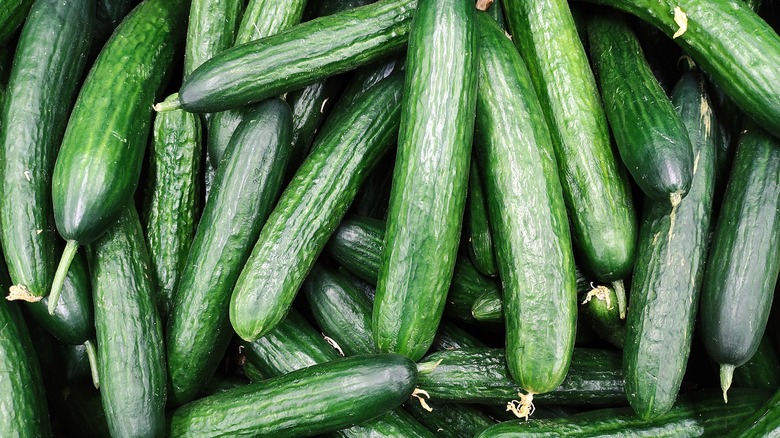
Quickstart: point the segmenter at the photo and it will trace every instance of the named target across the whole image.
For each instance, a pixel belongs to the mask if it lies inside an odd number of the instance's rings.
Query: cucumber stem
[[[84,344],[86,351],[90,368],[91,376],[93,384],[96,389],[100,389],[99,377],[98,370],[98,362],[96,348],[95,343],[91,340],[86,340]]]
[[[620,319],[622,320],[626,319],[627,309],[627,300],[626,293],[623,280],[615,280],[612,284],[616,295],[618,307],[619,315]]]
[[[158,104],[153,105],[153,109],[157,112],[164,112],[182,108],[181,102],[178,98],[178,93],[175,98],[167,99],[165,101],[157,103]]]
[[[728,404],[727,392],[730,387],[732,382],[733,374],[735,367],[734,365],[726,364],[722,364],[720,367],[720,377],[721,387],[723,394],[724,402]]]
[[[68,240],[64,250],[53,281],[48,303],[48,314],[53,315],[58,303],[61,292],[70,266],[76,254],[78,247],[78,242],[72,240]]]

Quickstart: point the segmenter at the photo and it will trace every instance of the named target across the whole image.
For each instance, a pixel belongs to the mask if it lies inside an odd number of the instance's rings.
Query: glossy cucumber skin
[[[91,244],[88,251],[93,290],[99,374],[103,407],[112,436],[163,436],[166,422],[164,412],[166,399],[165,351],[162,325],[156,304],[155,291],[151,282],[151,265],[139,218],[134,206],[128,205],[114,226],[100,238]]]
[[[294,371],[290,373],[197,400],[174,411],[169,430],[170,436],[221,436],[244,437],[257,436],[294,438],[329,432],[371,419],[399,405],[410,396],[414,388],[417,372],[414,364],[406,358],[391,354],[383,354],[339,359]]]
[[[480,177],[476,160],[473,157],[470,167],[465,228],[468,238],[468,253],[474,266],[483,274],[489,276],[497,276],[498,274],[493,243],[484,191],[483,183]]]
[[[84,244],[94,240],[116,221],[126,203],[132,198],[137,186],[151,122],[152,106],[174,60],[174,49],[185,33],[189,0],[147,0],[134,9],[123,21],[103,48],[83,84],[68,122],[52,176],[52,193],[55,223],[62,238]]]
[[[153,281],[157,294],[161,317],[165,320],[171,308],[176,285],[183,270],[200,215],[200,173],[202,157],[201,123],[198,116],[181,110],[157,114],[154,122],[149,163],[149,171],[144,202],[144,229],[150,252],[154,276]]]
[[[770,391],[776,391],[780,386],[780,359],[768,331],[766,332],[760,343],[756,352],[749,361],[734,370],[733,383],[735,387],[756,389]]]
[[[671,409],[677,397],[686,367],[691,345],[695,319],[707,254],[715,179],[715,162],[718,138],[717,122],[705,89],[704,79],[695,72],[688,72],[679,80],[672,93],[672,100],[684,123],[694,149],[695,165],[690,191],[673,212],[667,200],[645,200],[637,254],[631,288],[631,303],[627,316],[626,340],[624,346],[624,361],[627,394],[631,405],[640,417],[647,420],[658,417]]]
[[[181,274],[174,298],[166,332],[168,368],[171,385],[171,400],[177,404],[186,403],[196,395],[200,387],[214,372],[227,346],[228,339],[231,334],[228,317],[228,306],[231,292],[258,236],[267,219],[282,188],[282,183],[288,161],[292,122],[289,106],[277,97],[250,109],[232,139],[222,164],[218,170],[212,191],[207,201]]]
[[[3,195],[0,199],[0,237],[11,277],[15,285],[37,298],[47,295],[52,283],[57,261],[57,237],[51,205],[51,173],[65,126],[86,61],[86,55],[90,46],[90,30],[94,20],[94,1],[80,0],[68,2],[38,0],[30,11],[18,42],[3,109],[0,139],[1,186]]]
[[[4,1],[0,7],[0,46],[5,44],[9,41],[16,31],[23,23],[34,1],[32,0],[12,0],[8,1]]]
[[[511,374],[520,386],[533,393],[550,392],[561,384],[566,374],[574,345],[577,303],[575,273],[568,219],[549,132],[529,75],[520,56],[492,19],[480,14],[480,81],[477,104],[475,143],[481,174],[485,176],[486,193],[504,299],[507,363]]]
[[[188,25],[185,45],[183,74],[185,78],[196,68],[206,61],[234,44],[246,0],[192,0],[189,12]]]
[[[588,58],[579,38],[567,0],[506,0],[505,11],[510,30],[518,37],[512,39],[525,60],[545,117],[550,127],[550,133],[559,171],[561,184],[570,219],[574,246],[581,256],[582,266],[599,281],[611,281],[624,278],[632,270],[637,236],[637,221],[627,177],[613,153],[607,121]]]
[[[372,324],[375,342],[379,351],[400,353],[415,360],[421,358],[432,343],[443,309],[455,264],[466,198],[476,100],[477,64],[477,39],[476,8],[467,0],[449,0],[443,1],[421,0],[417,7],[409,38],[406,62],[406,78],[397,152],[387,218],[387,226],[378,277]]]
[[[195,112],[212,112],[235,108],[303,87],[336,74],[344,72],[403,49],[407,41],[410,23],[417,0],[384,0],[375,4],[341,12],[330,16],[317,18],[272,36],[234,47],[209,60],[195,70],[183,84],[179,92],[181,105],[185,110]]]
[[[644,194],[656,200],[669,200],[672,195],[684,197],[691,185],[693,166],[692,147],[683,124],[666,94],[651,71],[636,37],[622,15],[616,12],[606,13],[602,11],[589,17],[587,25],[591,56],[603,99],[604,107],[621,158],[627,169]]]
[[[627,436],[642,437],[684,438],[706,436],[721,436],[757,409],[766,398],[766,393],[753,391],[743,391],[735,400],[727,404],[715,392],[693,394],[681,398],[680,402],[671,410],[662,416],[650,421],[641,419],[629,408],[612,408],[580,413],[565,418],[524,421],[506,421],[483,431],[475,438],[512,438],[564,436],[571,437],[623,437]]]
[[[780,135],[780,83],[777,76],[780,69],[780,37],[766,22],[750,9],[749,3],[739,0],[720,0],[716,1],[700,0],[588,0],[592,2],[620,9],[635,15],[658,28],[671,38],[681,27],[674,21],[673,9],[678,6],[686,14],[688,21],[687,30],[674,40],[729,97],[747,114],[774,135]]]
[[[700,316],[703,339],[709,356],[721,365],[739,366],[748,361],[758,347],[766,325],[780,266],[780,234],[776,232],[780,222],[780,150],[778,140],[760,128],[748,127],[741,136],[711,244],[701,294]]]
[[[385,79],[373,87],[347,111],[332,115],[326,122],[311,153],[300,167],[281,196],[262,231],[253,250],[236,283],[230,302],[230,321],[237,334],[245,340],[260,338],[283,319],[304,279],[353,200],[361,184],[379,158],[389,149],[395,137],[399,118],[403,78],[397,75]]]
[[[780,428],[780,418],[777,414],[780,409],[780,391],[776,391],[772,397],[741,422],[733,427],[726,436],[728,438],[763,438],[776,437]]]
[[[406,411],[431,431],[435,432],[436,436],[447,438],[472,438],[479,432],[497,422],[476,406],[462,404],[425,402],[433,410],[429,412],[416,400],[412,399],[404,405]]]

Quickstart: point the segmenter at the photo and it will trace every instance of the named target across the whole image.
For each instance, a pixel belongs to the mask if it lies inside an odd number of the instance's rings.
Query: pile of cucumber
[[[5,0],[0,5],[0,286],[6,299],[0,301],[0,437],[504,437],[555,436],[780,437],[780,300],[773,302],[780,262],[780,0]]]

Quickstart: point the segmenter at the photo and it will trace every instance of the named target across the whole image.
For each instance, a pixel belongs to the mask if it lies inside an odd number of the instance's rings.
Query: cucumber
[[[318,16],[324,16],[331,15],[335,13],[359,7],[375,2],[377,0],[327,0],[323,1],[311,0],[308,2],[316,4],[316,9]]]
[[[695,165],[690,191],[677,207],[671,207],[667,201],[646,198],[640,228],[639,244],[632,281],[631,304],[628,314],[624,356],[624,368],[629,402],[639,416],[646,420],[656,418],[671,409],[677,397],[686,367],[691,346],[694,324],[707,253],[715,178],[715,162],[718,138],[717,121],[711,107],[702,77],[694,70],[683,75],[672,92],[672,100],[688,132],[695,156]]]
[[[614,11],[601,11],[590,16],[587,23],[590,51],[604,104],[604,108],[621,158],[636,183],[645,195],[655,200],[668,200],[674,207],[687,193],[691,184],[693,169],[693,158],[692,147],[684,126],[668,97],[651,71],[636,37],[622,15]]]
[[[495,257],[495,253],[488,215],[483,183],[479,174],[476,158],[472,158],[472,163],[470,167],[466,214],[464,219],[465,236],[467,236],[468,254],[475,268],[484,275],[491,276],[498,276],[498,270]]]
[[[479,348],[486,347],[486,344],[474,336],[468,331],[453,323],[445,319],[440,324],[433,343],[431,347],[431,351],[445,351],[457,349],[474,348]]]
[[[780,81],[777,76],[780,69],[780,36],[743,1],[724,0],[587,0],[592,3],[598,3],[625,11],[634,15],[658,28],[674,40],[727,95],[747,114],[774,135],[780,135]],[[683,28],[678,23],[684,15],[688,24]]]
[[[780,429],[780,418],[777,414],[780,410],[780,391],[776,391],[773,396],[751,414],[750,414],[742,421],[730,429],[727,438],[758,438],[775,437]]]
[[[386,217],[392,183],[392,177],[395,160],[395,154],[387,154],[367,179],[357,196],[347,216],[358,216],[382,219]]]
[[[399,353],[416,360],[422,357],[433,341],[443,310],[455,263],[461,231],[467,188],[476,100],[477,66],[477,37],[476,10],[470,2],[459,0],[436,1],[421,0],[417,7],[409,38],[406,62],[406,83],[396,159],[387,218],[387,226],[378,277],[372,324],[374,339],[379,351]]]
[[[170,436],[266,436],[302,437],[330,432],[371,419],[399,405],[413,393],[417,371],[411,361],[399,355],[383,354],[339,359],[297,370],[293,372],[194,401],[174,411],[168,432]]]
[[[774,392],[780,387],[780,359],[774,346],[771,338],[767,332],[762,339],[756,352],[749,361],[734,370],[733,383],[734,387],[750,388]]]
[[[183,74],[185,78],[196,68],[209,59],[233,45],[235,40],[246,0],[193,0],[190,7],[184,54]]]
[[[780,226],[780,146],[777,139],[762,129],[748,126],[741,136],[711,244],[702,286],[700,315],[702,335],[709,356],[720,365],[721,383],[725,400],[734,368],[748,361],[758,347],[766,325],[780,266],[780,234],[774,231]]]
[[[245,340],[257,339],[265,334],[283,319],[307,274],[354,198],[361,184],[379,158],[389,149],[395,137],[399,117],[403,78],[396,75],[387,78],[370,89],[347,111],[332,115],[326,122],[311,153],[300,167],[280,198],[262,231],[253,250],[236,283],[230,302],[230,321],[237,334]]]
[[[333,75],[347,71],[402,50],[407,41],[409,27],[417,0],[384,0],[377,3],[314,19],[272,36],[237,46],[223,52],[202,65],[191,74],[179,90],[179,102],[155,106],[158,111],[179,106],[190,112],[212,112],[236,108],[303,87]]]
[[[92,37],[93,43],[89,59],[93,60],[108,39],[116,28],[133,7],[134,7],[140,2],[137,0],[95,0],[95,23],[92,29]]]
[[[578,289],[580,293],[579,304],[579,320],[594,331],[598,337],[620,349],[624,348],[626,333],[626,321],[620,318],[619,309],[617,304],[618,298],[614,288],[603,285],[597,285],[588,284],[587,288],[583,289],[581,284],[578,280]]]
[[[561,185],[571,224],[572,239],[583,267],[599,281],[621,280],[630,273],[633,264],[637,234],[637,220],[632,202],[629,183],[613,154],[607,122],[594,77],[585,51],[580,41],[567,0],[547,0],[530,2],[523,0],[505,0],[505,11],[510,30],[516,37],[512,39],[526,63],[548,125],[557,162]]]
[[[509,438],[566,436],[571,437],[614,437],[637,436],[676,438],[707,436],[721,436],[742,421],[758,408],[766,397],[764,392],[744,391],[732,403],[723,404],[713,392],[702,392],[682,397],[674,408],[662,416],[650,421],[641,419],[629,408],[616,408],[596,410],[572,415],[566,418],[538,420],[528,422],[514,421],[507,421],[491,427],[478,434],[476,438]]]
[[[416,420],[440,437],[451,438],[472,438],[482,430],[496,423],[496,421],[473,405],[425,402],[431,410],[426,409],[414,399],[404,405],[406,411],[410,413]]]
[[[289,106],[277,97],[255,106],[248,112],[232,138],[222,164],[217,171],[213,189],[205,206],[180,277],[168,322],[166,339],[169,377],[171,381],[171,401],[176,404],[186,403],[197,395],[199,389],[215,371],[228,343],[231,334],[227,312],[231,291],[269,214],[280,191],[289,158],[292,121]]]
[[[25,20],[34,2],[33,0],[12,0],[4,1],[0,7],[0,46],[6,45]]]
[[[507,365],[515,381],[532,395],[552,391],[560,385],[567,373],[574,345],[577,301],[574,264],[568,220],[549,133],[528,72],[520,56],[494,21],[484,14],[480,14],[480,76],[475,134],[475,143],[481,174],[485,176],[486,194],[505,306]]]
[[[68,242],[54,278],[49,310],[50,314],[57,303],[60,289],[78,245],[92,242],[105,232],[118,218],[123,208],[133,197],[139,178],[151,120],[151,106],[167,77],[166,72],[173,63],[173,50],[185,33],[185,23],[189,0],[147,0],[134,9],[123,21],[103,48],[83,84],[70,117],[52,175],[52,192],[55,224],[60,235]]]
[[[88,253],[93,289],[101,397],[111,436],[162,436],[165,428],[166,380],[165,369],[165,353],[162,328],[151,280],[151,269],[149,256],[138,215],[133,205],[129,204],[123,211],[117,223],[90,245]]]
[[[37,301],[48,294],[56,268],[57,239],[51,205],[51,173],[58,149],[84,68],[90,45],[90,32],[94,19],[94,2],[90,0],[78,0],[67,2],[52,0],[39,0],[34,3],[20,36],[9,79],[5,103],[2,108],[0,138],[1,188],[3,195],[0,199],[0,237],[13,284],[12,297],[29,301]]]
[[[147,183],[143,209],[145,234],[149,246],[153,272],[153,282],[157,295],[161,317],[165,320],[170,311],[176,286],[184,266],[200,215],[200,172],[202,156],[200,119],[195,115],[178,110],[156,115],[153,128]]]

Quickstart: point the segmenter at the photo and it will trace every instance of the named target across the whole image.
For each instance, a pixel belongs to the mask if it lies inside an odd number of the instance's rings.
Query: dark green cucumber
[[[414,389],[417,374],[414,363],[400,355],[384,354],[339,359],[305,368],[280,376],[194,401],[174,411],[169,428],[169,435],[178,437],[199,436],[230,436],[301,437],[330,432],[369,420],[397,407],[409,397]]]
[[[395,139],[400,112],[403,78],[395,75],[383,80],[369,90],[347,111],[333,114],[326,122],[311,152],[281,196],[262,231],[253,250],[236,283],[230,302],[230,321],[237,334],[245,340],[260,338],[283,319],[304,279],[353,200],[359,187],[380,157],[388,150]]]
[[[507,421],[491,427],[478,434],[476,438],[500,438],[555,437],[561,436],[572,437],[631,437],[684,438],[706,436],[720,436],[729,431],[756,410],[766,398],[766,393],[744,390],[733,402],[725,404],[713,392],[692,394],[682,397],[673,409],[665,414],[651,421],[641,419],[629,408],[619,408],[603,409],[575,414],[565,418],[524,421]]]
[[[692,147],[683,124],[666,94],[651,71],[636,37],[622,15],[614,11],[600,11],[589,17],[587,25],[591,57],[600,88],[605,110],[621,159],[644,194],[656,200],[669,200],[674,206],[684,197],[690,188],[693,170],[693,158]]]
[[[679,80],[672,93],[672,100],[684,124],[693,146],[695,167],[690,191],[677,207],[672,207],[667,200],[645,199],[640,229],[639,244],[632,281],[631,304],[628,314],[624,358],[627,394],[632,407],[641,418],[648,420],[658,417],[671,409],[677,397],[686,367],[691,346],[694,324],[707,253],[715,178],[715,158],[717,153],[718,125],[709,100],[702,77],[695,71],[689,71]]]
[[[477,89],[477,35],[476,10],[469,0],[422,0],[418,3],[409,37],[406,62],[406,80],[398,145],[387,217],[387,228],[378,277],[372,324],[374,338],[379,351],[399,353],[416,360],[423,356],[431,344],[441,317],[452,277],[459,243],[467,190]]]
[[[488,291],[477,298],[473,303],[471,309],[472,314],[475,320],[482,322],[503,323],[504,318],[503,305],[503,300],[499,291]]]
[[[318,16],[324,16],[331,15],[335,13],[359,7],[375,2],[377,0],[326,0],[324,1],[310,0],[309,3],[317,4],[316,9]]]
[[[402,50],[407,41],[410,24],[417,0],[383,0],[377,3],[314,19],[275,35],[228,49],[197,68],[183,84],[179,92],[179,103],[186,111],[211,112],[236,108],[296,89],[357,67]],[[156,107],[162,111],[169,105]]]
[[[410,438],[434,438],[438,435],[429,430],[411,415],[401,408],[397,408],[387,412],[376,419],[328,434],[323,436],[327,438],[363,438],[367,437],[378,438],[395,438],[399,437]]]
[[[518,398],[518,393],[527,391],[514,382],[508,371],[504,349],[488,348],[470,348],[436,352],[425,357],[418,365],[418,387],[428,392],[432,401],[442,401],[464,403],[502,404]],[[620,353],[608,350],[578,348],[573,351],[572,365],[569,372],[562,384],[551,392],[535,395],[533,401],[540,405],[605,406],[618,406],[627,404],[624,389]]]
[[[357,99],[378,82],[394,73],[403,70],[404,60],[403,54],[383,59],[371,64],[356,69],[338,99],[332,111],[343,111],[343,108],[353,105]]]
[[[779,140],[760,128],[748,126],[741,136],[711,244],[702,286],[700,315],[702,335],[709,356],[721,366],[721,385],[725,398],[734,368],[747,362],[757,349],[764,333],[780,267],[780,234],[776,231],[780,225],[780,147]]]
[[[0,48],[0,108],[4,107],[4,104],[8,90],[7,89],[8,83],[10,76],[10,72],[12,68],[13,59],[15,50],[15,46],[7,45],[4,47]],[[2,119],[0,119],[0,128],[2,125]]]
[[[486,347],[485,343],[478,339],[468,331],[453,323],[445,319],[441,321],[437,332],[431,347],[431,351],[445,351],[457,349],[472,348],[479,348]]]
[[[747,114],[774,135],[780,135],[780,81],[777,74],[780,69],[780,36],[743,1],[731,0],[587,0],[628,12],[653,25],[670,37],[678,35],[674,40],[729,97]],[[687,20],[687,26],[683,29],[674,18],[684,16]]]
[[[467,203],[464,229],[466,234],[469,256],[474,265],[482,274],[490,276],[498,276],[498,271],[493,244],[492,234],[488,217],[488,212],[482,179],[479,174],[476,158],[472,158],[472,163],[470,167]]]
[[[184,55],[184,61],[183,74],[185,78],[196,68],[209,59],[233,45],[235,40],[246,0],[231,0],[223,1],[201,0],[193,0],[190,7]]]
[[[64,421],[67,426],[67,431],[72,433],[76,436],[87,438],[104,438],[110,436],[110,432],[103,409],[100,392],[90,385],[80,384],[67,388],[62,395],[62,405],[64,409]]]
[[[269,100],[249,110],[233,136],[217,173],[213,188],[203,212],[177,287],[168,323],[166,343],[172,402],[179,404],[186,403],[198,393],[199,388],[214,372],[227,347],[228,338],[231,334],[228,317],[228,305],[231,292],[257,238],[273,208],[281,188],[289,157],[292,121],[289,106],[279,98]]]
[[[128,204],[116,224],[89,246],[89,262],[92,279],[98,352],[98,363],[102,402],[109,428],[112,436],[162,436],[165,428],[166,381],[165,366],[165,351],[162,326],[156,305],[155,292],[151,282],[151,265],[139,218],[133,204]]]
[[[124,18],[140,1],[138,0],[95,0],[95,23],[92,29],[92,38],[93,42],[90,57],[92,61],[116,28]]]
[[[749,361],[734,370],[733,381],[733,387],[750,388],[773,392],[780,388],[780,359],[771,339],[767,332],[760,342],[759,347]]]
[[[143,218],[145,234],[149,247],[154,277],[153,283],[157,292],[158,305],[162,319],[166,319],[172,305],[176,285],[183,270],[200,215],[200,173],[202,157],[201,136],[201,122],[197,115],[179,110],[157,115],[154,122],[144,203]]]
[[[5,103],[2,108],[0,137],[1,189],[3,195],[0,199],[0,237],[13,284],[11,296],[28,301],[36,301],[49,293],[56,269],[57,238],[51,204],[51,173],[79,82],[81,78],[90,44],[90,30],[94,20],[94,1],[80,0],[65,2],[54,0],[38,0],[31,9],[19,39],[9,80]]]
[[[507,365],[516,382],[531,394],[548,392],[558,387],[566,375],[574,346],[577,302],[575,272],[568,220],[551,141],[542,110],[522,59],[498,25],[488,15],[480,14],[480,74],[475,131],[475,144],[481,173],[484,177],[488,207],[505,306]]]
[[[416,420],[440,437],[451,438],[472,438],[479,432],[497,422],[473,405],[426,402],[430,410],[425,409],[417,400],[413,399],[404,405],[406,411],[410,413]]]
[[[33,0],[11,0],[3,2],[0,6],[0,46],[5,46],[25,20],[34,2]]]
[[[361,188],[347,216],[353,215],[381,219],[386,217],[389,201],[392,183],[392,178],[395,161],[395,154],[390,153],[385,155]]]
[[[116,221],[125,206],[133,197],[139,178],[151,120],[151,106],[165,82],[166,74],[174,59],[173,52],[180,39],[184,36],[189,0],[147,0],[134,9],[123,21],[99,54],[82,86],[69,120],[52,175],[52,193],[55,222],[59,233],[68,243],[54,278],[50,304],[56,304],[60,287],[78,245],[94,241]]]
[[[549,128],[560,176],[560,181],[571,224],[572,239],[583,266],[599,281],[620,280],[629,274],[632,268],[636,244],[637,222],[627,177],[619,166],[611,145],[607,121],[587,55],[580,41],[567,0],[505,0],[505,12],[514,42],[526,63]]]
[[[626,325],[625,320],[621,319],[618,304],[618,298],[614,288],[603,285],[597,285],[590,283],[584,291],[581,284],[578,280],[579,302],[579,320],[594,331],[598,337],[620,349],[624,348],[626,333]]]
[[[51,430],[44,386],[44,382],[33,341],[16,303],[0,300],[0,382],[0,397],[3,401],[0,418],[0,436],[18,436],[47,437],[51,435]],[[0,286],[6,288],[10,286],[11,282],[1,254],[0,255]]]
[[[776,437],[780,428],[780,395],[780,391],[776,391],[773,396],[762,405],[753,413],[748,415],[744,420],[730,428],[728,432],[727,438],[761,438]]]

